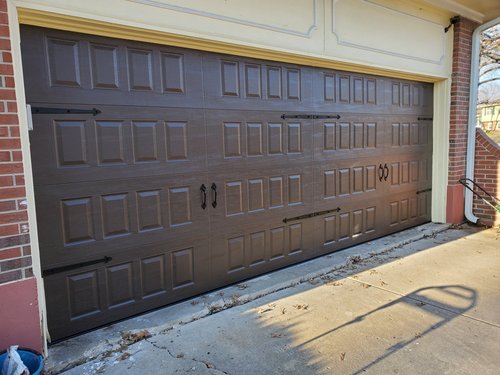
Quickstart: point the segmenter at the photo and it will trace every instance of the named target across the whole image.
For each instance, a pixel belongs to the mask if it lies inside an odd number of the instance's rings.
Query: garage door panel
[[[112,184],[105,182],[71,184],[41,187],[37,189],[38,208],[46,212],[45,220],[39,223],[40,242],[48,251],[44,252],[43,262],[44,268],[58,264],[65,264],[71,260],[82,261],[100,255],[111,255],[133,247],[166,241],[174,243],[178,241],[188,242],[192,239],[206,237],[208,232],[208,213],[201,207],[202,201],[201,185],[206,183],[203,178],[193,176],[179,181],[176,176],[169,178],[124,180],[115,180]]]
[[[148,254],[143,253],[143,247],[134,258],[128,254],[115,256],[108,264],[96,267],[88,267],[45,277],[45,287],[48,293],[48,320],[52,337],[63,337],[93,328],[96,324],[100,325],[179,300],[209,288],[208,275],[209,256],[207,244],[194,240],[189,247],[170,247],[166,250],[165,245],[157,246]]]
[[[310,163],[312,155],[312,120],[285,121],[280,118],[281,112],[218,111],[217,111],[206,111],[207,141],[207,158],[210,168],[267,168],[279,165]]]
[[[42,65],[33,70],[25,70],[25,81],[28,102],[45,103],[49,94],[51,103],[69,103],[112,105],[154,106],[191,107],[199,106],[202,101],[202,82],[201,53],[196,51],[121,40],[81,34],[74,34],[53,30],[47,30],[42,33],[39,28],[23,26],[23,41],[22,48],[23,58],[39,60],[43,56]],[[41,68],[44,73],[40,75]]]
[[[309,67],[272,62],[226,55],[205,54],[203,58],[205,101],[206,107],[216,109],[222,107],[232,109],[264,111],[268,110],[291,111],[303,110],[310,108],[312,95],[312,75],[313,69]]]
[[[41,140],[32,144],[32,155],[39,165],[34,171],[35,185],[41,185],[93,180],[100,180],[151,175],[160,176],[177,172],[181,168],[187,172],[204,171],[206,167],[205,136],[205,129],[202,112],[193,110],[137,108],[100,107],[103,113],[97,116],[63,115],[56,117],[49,115],[34,115],[34,130],[30,135],[32,139]]]

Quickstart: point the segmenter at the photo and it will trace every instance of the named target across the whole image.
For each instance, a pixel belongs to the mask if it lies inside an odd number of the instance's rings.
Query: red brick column
[[[20,134],[13,68],[10,36],[6,0],[0,0],[0,305],[0,351],[13,344],[19,344],[41,350],[41,338],[37,296],[37,284],[33,275],[27,207]]]
[[[449,164],[447,198],[447,213],[446,221],[449,223],[461,223],[464,219],[464,187],[457,181],[461,178],[465,176],[466,156],[470,81],[472,38],[473,30],[480,25],[463,17],[459,22],[454,25],[453,57],[452,74],[450,116],[449,151]]]
[[[481,129],[477,129],[476,134],[475,167],[474,165],[474,180],[489,193],[495,197],[500,197],[500,146],[488,137]],[[476,197],[474,197],[473,206],[473,212],[479,218],[481,223],[491,226],[500,225],[500,213],[495,210]]]

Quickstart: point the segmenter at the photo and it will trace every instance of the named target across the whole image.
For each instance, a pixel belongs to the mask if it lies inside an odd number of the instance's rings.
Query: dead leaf
[[[282,333],[274,332],[275,333],[271,333],[271,337],[273,338],[277,338],[282,337]]]
[[[249,285],[243,284],[238,284],[237,287],[238,289],[243,290],[249,287],[247,286]]]
[[[362,287],[366,289],[371,287],[371,285],[364,283],[363,282]]]
[[[308,304],[296,304],[298,305],[294,305],[292,306],[299,310],[307,310],[309,306]]]
[[[282,308],[281,311],[282,314],[284,315],[286,312],[286,308]]]
[[[203,362],[208,369],[216,369],[216,367],[213,363],[209,362],[205,362],[205,361]]]
[[[142,340],[149,338],[152,336],[150,332],[146,330],[141,330],[143,331],[133,332],[127,331],[122,333],[122,346],[125,345],[130,345]]]
[[[415,304],[418,306],[423,306],[427,304],[425,303],[420,301]]]
[[[274,304],[268,304],[267,307],[260,308],[258,311],[258,314],[261,314],[274,310],[274,309],[276,305]]]
[[[380,281],[380,285],[382,286],[389,285],[383,281]]]
[[[196,300],[192,300],[194,301],[191,301],[191,304],[194,306],[198,304],[200,302]]]
[[[339,358],[340,356],[340,359],[342,362],[345,358],[346,353],[345,352],[341,352]]]
[[[379,272],[377,270],[373,269],[374,270],[370,270],[370,274],[376,274]]]
[[[331,286],[340,286],[344,284],[338,281],[332,282],[334,281],[330,281],[328,282],[324,285]]]
[[[315,285],[319,283],[320,282],[319,279],[316,279],[312,278],[308,280],[309,283],[313,285]]]
[[[129,358],[130,356],[131,355],[127,352],[123,353],[120,357],[120,360],[125,360]]]

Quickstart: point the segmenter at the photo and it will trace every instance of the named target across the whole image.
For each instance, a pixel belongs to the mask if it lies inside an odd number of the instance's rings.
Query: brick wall
[[[0,284],[32,277],[30,240],[27,213],[27,208],[20,136],[20,130],[17,112],[17,108],[10,41],[6,0],[0,0]]]
[[[470,79],[470,71],[472,40],[472,35],[474,30],[479,24],[462,17],[459,22],[454,25],[453,57],[450,113],[449,152],[449,164],[447,198],[447,222],[452,223],[459,223],[463,221],[464,217],[464,190],[463,186],[459,184],[458,180],[465,175],[468,119]]]
[[[489,193],[495,197],[500,197],[500,146],[488,137],[481,129],[477,129],[476,136],[475,167],[474,180]],[[480,222],[487,225],[500,225],[500,213],[496,212],[489,206],[475,196],[473,204],[473,211],[476,216],[480,218]]]

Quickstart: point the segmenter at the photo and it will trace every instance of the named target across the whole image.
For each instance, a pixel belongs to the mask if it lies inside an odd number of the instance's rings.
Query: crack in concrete
[[[170,356],[171,357],[176,360],[182,360],[180,361],[189,360],[183,355],[181,356],[173,354],[168,347],[159,345],[155,342],[147,339],[144,341],[146,341],[156,348],[160,350],[165,350]],[[226,375],[230,375],[230,373],[220,369],[218,369],[216,365],[210,362],[202,360],[199,360],[193,357],[193,358],[188,359],[194,362],[202,364],[208,369],[214,370],[217,373],[221,373]]]

